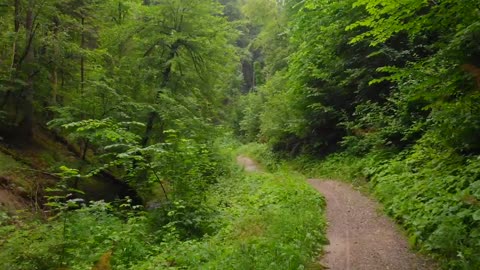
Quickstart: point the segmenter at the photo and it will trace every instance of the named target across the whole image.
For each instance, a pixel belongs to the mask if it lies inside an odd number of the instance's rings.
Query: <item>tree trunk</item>
[[[17,40],[17,36],[19,32],[20,28],[20,0],[15,0],[14,5],[14,27],[15,37],[13,45],[12,62],[12,68],[13,70],[16,66],[16,65],[18,58]]]
[[[85,81],[85,59],[83,50],[85,49],[85,33],[84,29],[85,23],[85,19],[82,15],[81,22],[82,27],[81,38],[81,42],[80,46],[82,50],[80,62],[80,66],[81,78],[80,86],[82,97],[83,98],[84,89]]]
[[[14,3],[14,31],[15,35],[12,46],[11,68],[10,76],[10,80],[13,82],[15,79],[17,66],[18,56],[18,52],[17,43],[18,35],[20,28],[20,0],[15,0]],[[5,93],[4,98],[2,104],[0,105],[0,109],[4,109],[7,104],[12,92],[13,91],[9,90]]]
[[[166,61],[166,65],[162,73],[162,82],[160,86],[160,90],[156,95],[154,103],[158,103],[158,99],[164,88],[168,85],[170,78],[172,67],[171,62],[175,57],[179,48],[182,44],[182,40],[178,40],[173,44],[171,46],[169,55]],[[161,123],[161,129],[159,132],[162,137],[164,132],[164,125],[163,120],[159,114],[155,110],[149,113],[147,121],[146,128],[144,136],[142,140],[142,147],[146,147],[151,137],[154,125],[158,117]]]
[[[33,42],[35,33],[34,28],[33,22],[34,18],[33,9],[35,0],[29,0],[27,9],[26,14],[25,24],[26,36],[26,52],[24,62],[25,70],[27,78],[25,87],[23,93],[23,119],[20,121],[19,126],[21,133],[25,136],[29,138],[33,136],[34,110],[33,106],[34,90],[34,66],[35,59]]]
[[[51,103],[53,106],[57,105],[58,86],[58,73],[56,64],[53,68],[52,75],[52,90]]]
[[[157,117],[157,113],[155,111],[151,111],[148,116],[147,121],[145,132],[141,143],[142,147],[146,147],[152,134],[154,123]]]
[[[84,139],[83,142],[83,148],[81,158],[81,160],[85,161],[86,159],[87,154],[89,146],[89,141],[88,139]]]
[[[57,106],[58,85],[58,66],[55,60],[59,59],[58,58],[59,52],[58,46],[60,45],[55,44],[54,47],[54,61],[52,61],[52,66],[51,83],[52,87],[51,100],[51,105],[55,106],[56,104]],[[58,39],[58,31],[60,22],[58,17],[55,17],[53,21],[54,25],[53,32],[55,41],[56,40]]]

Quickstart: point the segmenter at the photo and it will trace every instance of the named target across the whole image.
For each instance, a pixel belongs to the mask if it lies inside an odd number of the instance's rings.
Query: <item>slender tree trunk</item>
[[[256,73],[255,60],[252,60],[251,67],[252,65],[252,89],[255,89],[256,85],[256,75],[257,77]]]
[[[80,46],[82,51],[80,61],[80,91],[82,102],[83,104],[85,92],[84,94],[85,82],[85,58],[84,54],[85,46],[85,18],[83,15],[81,18],[81,42]],[[89,144],[89,143],[88,139],[83,139],[83,148],[81,158],[82,160],[86,160],[86,155],[88,150]],[[84,113],[83,113],[82,117],[84,120],[85,116]]]
[[[148,114],[148,115],[146,127],[144,135],[141,143],[142,147],[146,147],[147,146],[152,134],[153,129],[155,121],[157,117],[157,112],[153,111]]]
[[[160,90],[157,94],[155,98],[155,103],[159,103],[158,102],[159,97],[163,90],[168,84],[170,79],[171,71],[171,61],[175,58],[177,51],[181,46],[180,41],[176,41],[171,47],[169,55],[166,62],[167,64],[165,68],[162,73],[163,80],[160,86]],[[154,124],[158,119],[161,123],[159,132],[162,138],[163,137],[164,129],[164,125],[163,120],[159,114],[155,110],[149,113],[147,121],[146,128],[142,142],[142,147],[146,147],[151,137],[153,130]]]
[[[11,66],[12,70],[16,67],[16,65],[18,58],[17,40],[17,36],[19,32],[20,28],[20,0],[15,0],[14,5],[14,26],[15,38],[13,44],[12,62]]]
[[[245,60],[241,62],[242,66],[242,73],[244,81],[244,85],[242,90],[244,93],[248,93],[249,92],[253,89],[254,85],[254,80],[253,78],[254,74],[253,70],[253,66],[251,63],[251,61]]]
[[[53,106],[57,105],[58,87],[58,69],[56,65],[54,63],[54,65],[52,73],[52,90],[51,103]]]
[[[20,14],[20,4],[21,0],[15,0],[14,3],[14,26],[15,32],[18,32],[20,25],[20,18],[19,20]]]
[[[15,0],[14,3],[14,31],[15,35],[12,46],[12,52],[10,72],[10,80],[13,82],[15,78],[16,74],[18,55],[17,41],[20,28],[20,0]],[[11,90],[9,90],[5,93],[2,104],[0,105],[0,109],[3,109],[6,105],[11,95]]]
[[[81,79],[80,86],[82,97],[83,98],[84,89],[85,81],[85,59],[83,50],[85,49],[85,33],[84,29],[85,25],[85,19],[82,15],[81,22],[82,29],[81,36],[81,42],[80,46],[82,50],[81,58],[80,61],[80,65]]]
[[[27,41],[26,52],[24,62],[27,79],[25,88],[23,92],[23,112],[24,114],[19,126],[20,126],[21,132],[27,137],[33,137],[33,124],[34,110],[33,106],[34,90],[34,63],[35,59],[33,41],[35,35],[33,21],[34,18],[33,9],[36,0],[29,0],[26,15],[25,25],[26,33],[26,43]]]
[[[81,160],[85,161],[86,159],[87,152],[89,147],[89,140],[87,139],[85,139],[83,143],[83,149],[81,157]]]
[[[58,59],[59,49],[58,51],[58,46],[56,43],[54,46],[54,60],[52,66],[51,83],[52,87],[51,100],[51,105],[55,106],[56,104],[57,106],[58,85],[58,65],[56,61]],[[55,17],[53,21],[54,23],[53,33],[54,35],[54,40],[58,40],[58,31],[60,22],[59,21],[58,17]]]

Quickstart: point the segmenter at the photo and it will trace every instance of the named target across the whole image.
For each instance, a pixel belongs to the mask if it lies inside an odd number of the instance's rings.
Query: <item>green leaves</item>
[[[376,1],[356,0],[353,5],[354,8],[363,7],[368,13],[368,17],[362,20],[357,21],[346,27],[346,30],[352,30],[363,27],[369,28],[369,30],[353,38],[350,43],[356,43],[371,38],[370,45],[375,46],[385,42],[393,36],[401,32],[407,32],[410,36],[415,36],[421,31],[426,31],[424,24],[425,20],[421,13],[422,9],[428,9],[430,5],[429,1],[425,0],[420,1],[416,0],[386,1]]]
[[[473,220],[476,221],[480,221],[480,209],[476,211],[475,211],[472,216]]]
[[[143,123],[135,122],[125,122],[117,123],[107,117],[106,119],[98,120],[91,119],[62,125],[63,128],[74,131],[70,135],[80,138],[88,138],[93,142],[101,145],[122,143],[127,144],[133,144],[140,141],[140,136],[139,136],[127,130],[130,128],[135,127],[144,127]]]

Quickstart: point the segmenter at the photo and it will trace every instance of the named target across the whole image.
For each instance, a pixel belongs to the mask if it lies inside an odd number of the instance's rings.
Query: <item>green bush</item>
[[[111,205],[101,202],[96,202],[90,206],[75,211],[63,213],[58,219],[47,223],[31,223],[18,228],[11,233],[3,244],[0,254],[0,269],[19,269],[23,270],[34,269],[58,269],[64,267],[71,269],[90,269],[103,254],[109,251],[113,251],[115,255],[113,264],[120,269],[126,269],[134,262],[144,258],[150,252],[148,246],[152,239],[147,233],[144,218],[140,215],[132,216],[125,221],[112,213]]]
[[[465,158],[453,152],[437,147],[430,147],[427,142],[422,142],[408,155],[402,158],[397,158],[386,164],[373,178],[374,193],[386,205],[386,211],[402,224],[409,234],[411,243],[435,254],[446,261],[445,267],[449,269],[478,269],[480,265],[478,255],[480,251],[480,205],[479,180],[478,182],[480,163],[478,157]]]
[[[318,254],[321,244],[325,242],[324,234],[325,224],[322,213],[324,202],[318,194],[306,184],[303,177],[281,172],[271,174],[254,174],[223,179],[209,192],[207,205],[216,210],[215,215],[211,218],[212,226],[217,228],[218,232],[202,239],[169,243],[167,248],[168,253],[164,252],[140,265],[135,269],[157,269],[161,266],[166,267],[170,265],[173,269],[297,269],[312,263],[312,258]]]

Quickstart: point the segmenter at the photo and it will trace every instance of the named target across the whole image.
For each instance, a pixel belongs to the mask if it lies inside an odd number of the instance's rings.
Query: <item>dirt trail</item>
[[[431,263],[410,251],[405,237],[399,232],[394,223],[382,214],[377,204],[357,191],[347,184],[335,181],[325,181],[312,179],[308,182],[326,197],[327,205],[327,219],[329,224],[327,234],[330,243],[326,248],[326,253],[321,263],[329,269],[338,270],[395,270],[436,269]]]
[[[245,156],[244,156],[241,155],[237,157],[237,164],[244,168],[245,171],[250,172],[257,172],[261,171],[261,170],[258,164],[253,160]]]

